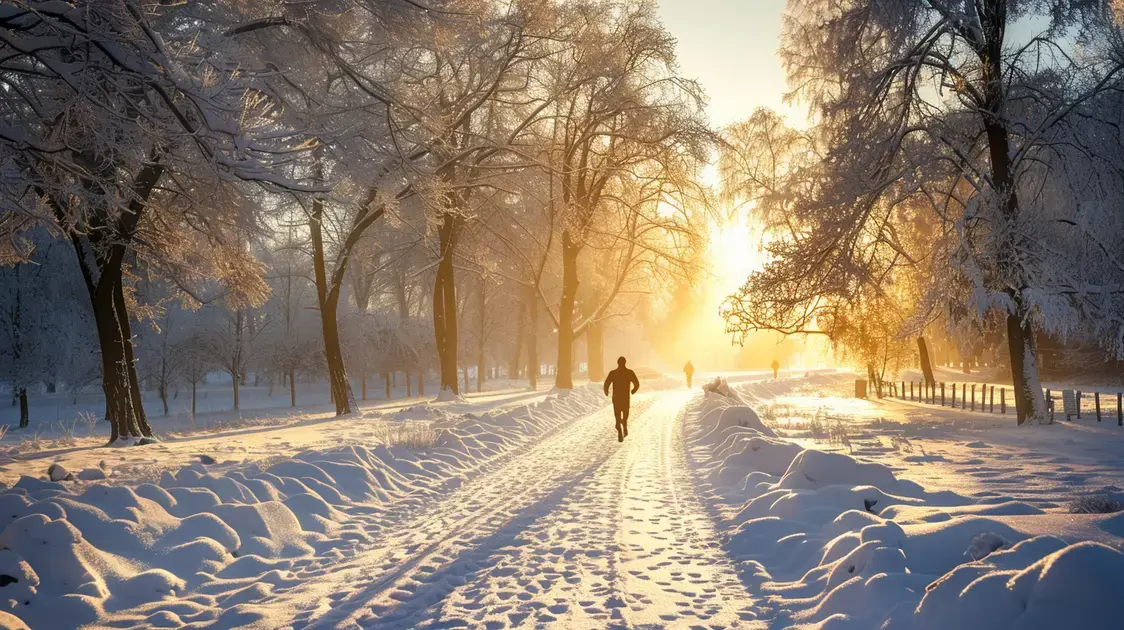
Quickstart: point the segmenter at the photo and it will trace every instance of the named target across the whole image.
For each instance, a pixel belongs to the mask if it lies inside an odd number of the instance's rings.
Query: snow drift
[[[1101,628],[1119,627],[1124,619],[1124,603],[1110,591],[1124,579],[1124,554],[1108,545],[1026,534],[1015,518],[1050,518],[1034,506],[993,496],[985,504],[950,492],[929,492],[914,482],[898,479],[890,468],[841,453],[806,449],[778,437],[745,405],[789,392],[802,385],[800,378],[738,387],[735,396],[706,395],[686,417],[695,466],[729,529],[726,550],[738,560],[743,582],[766,599],[772,627],[906,630],[969,629],[1042,629],[1066,627]],[[1115,532],[1117,515],[1100,524],[1102,531]]]
[[[238,604],[249,603],[297,583],[295,569],[349,555],[369,540],[363,519],[386,518],[389,507],[399,500],[439,495],[448,484],[458,484],[492,458],[570,420],[602,408],[607,400],[593,387],[553,394],[540,402],[500,413],[454,415],[434,410],[429,416],[438,436],[433,447],[415,451],[401,446],[357,445],[306,452],[286,461],[248,465],[222,475],[212,474],[202,462],[162,475],[158,483],[126,487],[108,485],[93,475],[65,476],[61,482],[26,477],[0,493],[0,627],[58,627],[61,619],[68,628],[92,622],[118,611],[146,605],[144,625],[174,627],[189,623],[233,625],[234,619],[220,618],[221,612]],[[238,623],[253,622],[253,608],[239,611]],[[420,409],[412,409],[401,415],[416,418]]]

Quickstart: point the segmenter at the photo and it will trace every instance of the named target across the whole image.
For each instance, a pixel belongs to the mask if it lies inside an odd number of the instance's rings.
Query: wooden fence
[[[896,382],[883,382],[880,391],[883,397],[887,394],[891,397],[915,402],[989,413],[1008,414],[1008,401],[1013,414],[1014,410],[1013,388],[987,383],[939,383],[929,384],[923,381],[900,381]],[[1106,393],[1075,390],[1073,412],[1078,419],[1095,416],[1098,423],[1115,416],[1118,426],[1124,426],[1124,394],[1117,392]],[[1064,405],[1061,392],[1043,389],[1051,420],[1060,412],[1063,419],[1071,419],[1064,408],[1055,409]]]

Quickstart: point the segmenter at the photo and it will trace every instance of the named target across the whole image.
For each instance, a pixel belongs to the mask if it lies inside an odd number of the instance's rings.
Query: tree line
[[[475,362],[479,380],[503,352],[509,375],[525,370],[535,386],[543,337],[555,337],[556,387],[572,388],[577,341],[585,339],[591,378],[600,378],[603,326],[693,273],[708,204],[695,174],[708,160],[714,138],[704,119],[702,88],[677,72],[674,43],[649,0],[520,0],[337,0],[173,3],[127,0],[112,3],[6,2],[0,4],[0,241],[4,379],[17,396],[35,383],[101,384],[114,440],[152,437],[141,400],[142,381],[153,385],[165,400],[171,382],[196,383],[214,369],[229,373],[235,392],[252,369],[286,381],[294,398],[298,374],[325,373],[337,415],[355,411],[354,375],[366,390],[368,375],[437,373],[443,393],[460,394],[459,367]]]

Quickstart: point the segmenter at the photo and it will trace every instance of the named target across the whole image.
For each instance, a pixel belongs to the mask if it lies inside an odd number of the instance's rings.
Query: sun
[[[747,277],[753,272],[763,269],[763,259],[761,255],[761,227],[751,213],[741,212],[711,225],[710,236],[710,246],[708,258],[714,292],[724,297],[734,292],[743,285]]]

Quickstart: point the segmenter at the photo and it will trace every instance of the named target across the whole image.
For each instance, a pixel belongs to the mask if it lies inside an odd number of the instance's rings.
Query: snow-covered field
[[[432,407],[433,396],[407,398],[404,387],[394,391],[393,399],[378,398],[359,402],[360,415],[369,422],[356,423],[352,418],[337,420],[328,399],[326,384],[299,390],[297,408],[290,407],[288,392],[279,390],[268,396],[268,388],[247,388],[243,391],[241,412],[230,411],[231,397],[229,389],[209,389],[200,393],[200,401],[209,400],[221,411],[205,411],[201,403],[195,420],[190,419],[189,407],[173,406],[169,416],[159,415],[159,402],[146,397],[149,421],[162,443],[150,447],[103,449],[109,437],[108,423],[97,421],[92,413],[104,414],[104,404],[90,396],[80,398],[75,406],[71,397],[49,396],[32,397],[32,425],[25,429],[10,429],[0,437],[0,483],[13,484],[22,474],[42,475],[52,463],[59,463],[72,472],[101,466],[118,481],[153,481],[162,471],[182,467],[204,455],[219,461],[245,462],[265,458],[291,456],[305,450],[358,441],[369,442],[392,428],[398,432],[400,420],[430,420],[451,413],[472,413],[542,400],[547,391],[528,392],[526,382],[490,381],[484,392],[468,394],[464,403]],[[7,422],[13,426],[18,418],[5,408]],[[48,420],[50,409],[56,409],[62,420]]]
[[[32,627],[72,627],[95,622],[117,626],[176,627],[186,623],[232,627],[261,616],[239,605],[266,597],[274,588],[291,586],[370,545],[373,533],[471,479],[485,462],[572,418],[602,407],[606,400],[591,387],[569,393],[502,391],[459,402],[437,404],[415,400],[384,405],[355,418],[335,419],[317,413],[273,422],[254,422],[219,432],[200,432],[141,447],[99,448],[87,443],[9,462],[6,473],[27,472],[0,496],[3,573],[14,579],[3,586],[8,609]],[[54,482],[40,478],[51,461],[60,461],[68,478]]]
[[[728,534],[723,546],[736,562],[745,589],[760,596],[756,612],[772,627],[921,629],[958,628],[1115,628],[1124,623],[1124,604],[1114,593],[1124,576],[1124,514],[1070,514],[1065,503],[1124,473],[1123,435],[1112,428],[1070,424],[1015,428],[1011,419],[889,402],[868,402],[845,398],[839,393],[851,384],[849,378],[814,376],[808,379],[735,387],[735,401],[714,396],[696,405],[686,416],[691,456],[701,493],[709,498],[716,517]],[[1107,496],[1120,490],[1110,485],[1101,489]]]
[[[647,382],[633,404],[629,438],[617,443],[608,401],[595,385],[560,393],[502,389],[447,403],[420,399],[374,402],[353,418],[334,419],[326,409],[261,415],[207,430],[168,431],[159,445],[103,449],[103,435],[15,457],[1,471],[13,486],[0,494],[0,589],[8,626],[42,628],[256,627],[629,627],[1004,628],[1120,628],[1124,605],[1112,592],[1124,577],[1124,514],[1070,514],[1075,498],[1085,507],[1124,499],[1113,482],[1124,476],[1124,430],[1092,421],[1017,428],[1011,418],[886,400],[863,401],[849,397],[853,374],[823,372],[773,380],[762,374],[729,374],[732,398],[685,389],[675,381]],[[53,461],[67,469],[61,482],[44,479]]]

